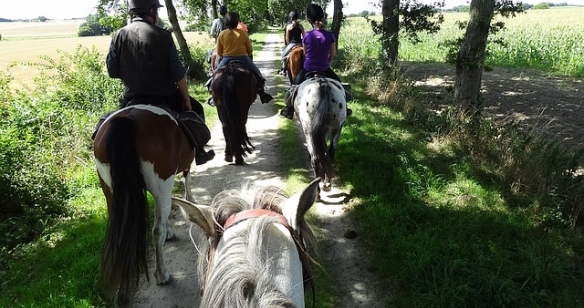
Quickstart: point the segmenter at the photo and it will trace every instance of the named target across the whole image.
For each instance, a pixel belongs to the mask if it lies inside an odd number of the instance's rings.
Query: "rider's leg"
[[[260,98],[261,103],[264,104],[268,103],[272,101],[273,101],[273,97],[269,94],[265,92],[265,79],[258,68],[257,67],[250,58],[246,57],[247,58],[243,60],[247,66],[251,68],[254,73],[260,78],[260,84],[258,88],[258,94]]]
[[[292,98],[294,93],[297,89],[298,85],[304,81],[307,72],[302,68],[298,75],[294,79],[289,89],[286,90],[285,97],[284,101],[286,105],[280,112],[281,115],[293,120],[294,112],[293,100]]]

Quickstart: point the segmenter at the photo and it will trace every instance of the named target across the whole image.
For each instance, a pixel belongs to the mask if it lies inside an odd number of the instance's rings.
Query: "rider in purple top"
[[[307,18],[313,27],[313,30],[305,32],[303,40],[305,59],[302,71],[295,77],[293,84],[299,84],[303,82],[308,72],[315,71],[319,71],[324,72],[325,76],[340,81],[340,78],[330,69],[330,62],[334,57],[336,53],[336,38],[333,33],[324,29],[324,25],[322,21],[324,17],[324,11],[318,4],[310,4],[307,8],[306,12]]]
[[[330,64],[336,53],[336,38],[333,33],[324,29],[323,18],[324,20],[324,11],[318,4],[310,4],[306,10],[306,15],[308,20],[314,29],[306,32],[303,38],[303,43],[305,58],[303,67],[292,83],[291,87],[287,91],[285,97],[285,102],[286,106],[281,110],[280,114],[290,119],[293,119],[294,109],[291,97],[293,97],[292,93],[296,91],[297,85],[301,84],[306,79],[306,74],[315,71],[323,72],[326,77],[342,82],[337,74],[330,68]],[[347,107],[347,115],[352,115],[352,110]]]
[[[307,72],[314,71],[320,71],[324,72],[330,69],[329,54],[330,45],[336,43],[336,39],[333,33],[323,29],[315,29],[307,32],[303,40],[305,47],[305,52],[306,56],[303,67]]]

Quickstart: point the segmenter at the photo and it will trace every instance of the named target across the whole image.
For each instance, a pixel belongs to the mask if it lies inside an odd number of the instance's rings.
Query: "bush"
[[[40,78],[36,80],[36,88],[29,90],[33,93],[22,93],[14,94],[9,91],[10,76],[0,75],[0,101],[11,103],[0,105],[0,194],[4,199],[3,205],[0,209],[0,232],[4,235],[0,240],[0,259],[12,249],[39,236],[59,218],[70,215],[69,200],[82,185],[72,179],[77,170],[85,168],[93,168],[91,156],[91,134],[100,114],[116,108],[122,91],[122,84],[104,74],[105,63],[95,48],[91,50],[79,47],[74,55],[62,53],[59,61],[48,58],[43,58],[45,62],[36,64],[41,70]]]

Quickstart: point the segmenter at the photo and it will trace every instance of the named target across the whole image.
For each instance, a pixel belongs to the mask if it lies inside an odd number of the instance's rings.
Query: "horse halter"
[[[294,230],[286,218],[281,214],[271,210],[263,209],[249,209],[234,214],[229,217],[228,218],[220,229],[216,238],[209,247],[207,255],[207,271],[209,270],[218,244],[221,238],[221,235],[229,228],[248,219],[258,218],[263,216],[267,216],[275,218],[277,222],[283,225],[289,232],[297,248],[299,257],[303,268],[303,279],[306,283],[310,283],[313,294],[313,306],[315,301],[315,293],[314,278],[309,269],[309,261],[310,257],[307,253],[303,238],[298,234]],[[204,291],[203,287],[200,288],[200,295],[202,296]]]

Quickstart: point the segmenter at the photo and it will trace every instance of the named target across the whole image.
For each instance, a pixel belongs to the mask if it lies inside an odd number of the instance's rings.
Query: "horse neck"
[[[280,224],[270,217],[262,217],[243,221],[226,230],[217,246],[213,263],[213,268],[206,281],[206,288],[203,295],[202,307],[304,307],[304,296],[302,266],[296,246],[287,228]]]

